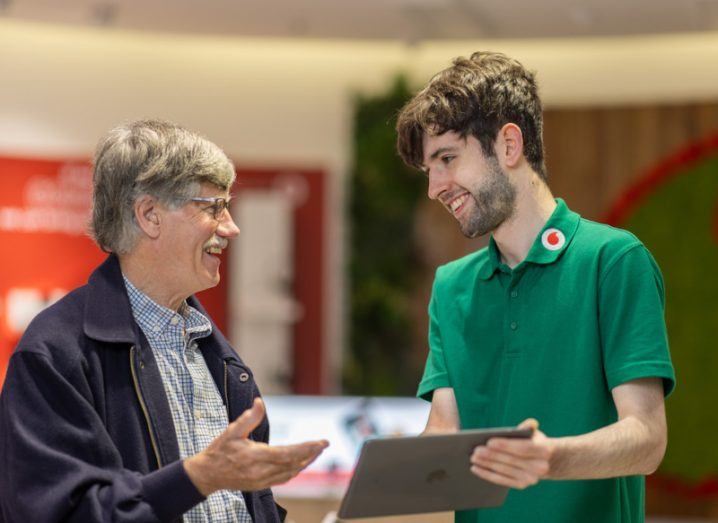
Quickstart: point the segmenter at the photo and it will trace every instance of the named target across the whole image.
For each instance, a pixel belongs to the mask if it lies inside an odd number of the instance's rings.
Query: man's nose
[[[221,236],[228,238],[234,238],[240,234],[240,229],[234,221],[229,210],[230,209],[225,209],[224,213],[220,221],[218,226],[217,231]]]
[[[446,177],[439,173],[430,171],[428,175],[428,188],[427,192],[429,199],[436,200],[441,193],[446,190],[448,185]]]

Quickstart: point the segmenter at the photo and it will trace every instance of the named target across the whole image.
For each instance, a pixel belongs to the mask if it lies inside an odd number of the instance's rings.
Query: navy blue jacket
[[[11,358],[0,400],[0,523],[73,521],[80,522],[137,522],[180,521],[182,514],[204,499],[191,482],[183,468],[169,405],[155,358],[144,335],[135,323],[117,259],[112,255],[90,276],[90,281],[38,315],[29,326]],[[212,336],[197,340],[232,421],[248,408],[259,393],[249,370],[214,324]],[[255,523],[274,523],[284,520],[285,511],[276,505],[270,490],[242,493]],[[269,428],[266,418],[250,437],[259,441],[268,441]],[[197,300],[192,296],[188,303],[206,314]]]

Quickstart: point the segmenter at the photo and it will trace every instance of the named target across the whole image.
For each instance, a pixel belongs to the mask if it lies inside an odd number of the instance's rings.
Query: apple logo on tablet
[[[431,472],[427,475],[426,480],[429,483],[433,483],[441,481],[448,479],[449,475],[445,469],[438,469]]]

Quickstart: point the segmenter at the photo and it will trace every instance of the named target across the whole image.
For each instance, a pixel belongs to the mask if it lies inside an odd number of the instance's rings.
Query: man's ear
[[[142,195],[135,201],[134,208],[134,217],[140,229],[151,239],[156,239],[160,234],[162,218],[157,199],[149,195]]]
[[[497,157],[501,159],[503,164],[509,168],[517,167],[520,163],[524,155],[523,151],[524,147],[523,136],[520,128],[516,124],[510,123],[506,123],[499,131],[495,142],[495,146]]]

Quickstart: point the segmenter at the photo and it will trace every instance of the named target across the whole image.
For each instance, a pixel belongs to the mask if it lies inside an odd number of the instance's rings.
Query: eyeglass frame
[[[229,211],[230,202],[233,198],[233,194],[226,197],[193,197],[188,199],[188,201],[200,203],[207,203],[211,204],[201,210],[205,211],[211,210],[210,214],[216,221],[221,221],[225,210]]]

